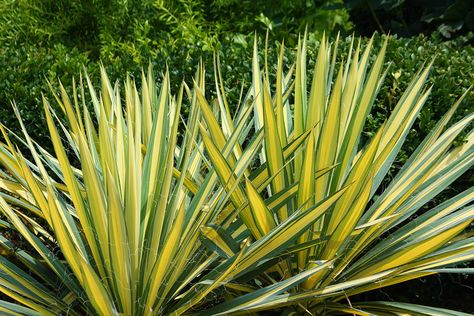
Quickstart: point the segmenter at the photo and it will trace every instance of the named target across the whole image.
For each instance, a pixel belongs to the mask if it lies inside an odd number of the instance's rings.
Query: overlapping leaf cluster
[[[448,123],[463,97],[453,105],[385,190],[379,187],[431,89],[424,87],[430,65],[418,72],[385,123],[368,143],[360,143],[364,124],[385,75],[383,64],[385,44],[372,65],[368,65],[371,42],[363,52],[357,43],[351,44],[351,57],[336,70],[337,41],[332,44],[322,38],[312,80],[306,77],[306,40],[299,41],[296,63],[288,68],[283,64],[283,48],[273,77],[266,62],[261,69],[255,45],[251,89],[238,100],[227,100],[218,62],[214,65],[216,97],[211,103],[205,95],[204,68],[200,64],[192,86],[183,84],[176,95],[171,92],[168,72],[164,73],[161,87],[156,87],[151,69],[142,76],[141,89],[130,79],[112,86],[103,70],[99,95],[88,78],[78,85],[71,98],[62,88],[56,102],[61,114],[45,98],[44,108],[55,153],[49,153],[28,134],[28,127],[22,124],[23,136],[18,138],[2,128],[4,142],[0,146],[1,177],[0,208],[2,215],[0,238],[0,291],[16,302],[0,301],[0,310],[7,314],[51,315],[66,314],[130,315],[233,314],[279,309],[317,313],[387,314],[405,312],[427,315],[449,312],[406,304],[375,302],[346,304],[348,296],[435,273],[463,271],[449,266],[474,258],[474,238],[468,228],[474,217],[472,188],[419,216],[416,220],[408,220],[425,204],[466,171],[474,163],[474,134],[471,130],[464,145],[452,146],[453,139],[474,119],[474,113],[448,127]],[[31,150],[32,161],[24,157],[13,141],[21,141]],[[19,235],[30,246],[18,249],[14,242]],[[86,103],[84,89],[89,89],[92,114]],[[182,116],[182,104],[189,104],[189,116]],[[236,112],[231,114],[229,101],[238,103]]]

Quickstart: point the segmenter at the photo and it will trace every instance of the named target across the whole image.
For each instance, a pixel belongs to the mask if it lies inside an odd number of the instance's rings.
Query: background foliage
[[[472,1],[468,0],[412,0],[408,1],[402,0],[345,0],[344,3],[350,12],[352,21],[356,24],[359,31],[366,34],[371,34],[375,28],[383,32],[390,31],[405,36],[410,36],[422,33],[430,33],[434,31],[439,31],[445,38],[451,38],[474,30],[474,6]]]

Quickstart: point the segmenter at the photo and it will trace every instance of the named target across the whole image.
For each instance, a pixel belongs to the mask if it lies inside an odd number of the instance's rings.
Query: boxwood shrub
[[[71,79],[85,67],[92,78],[98,79],[99,61],[104,64],[112,78],[122,77],[127,72],[139,77],[141,67],[150,61],[156,70],[161,72],[168,65],[174,82],[190,79],[195,70],[196,61],[201,57],[207,68],[208,80],[212,80],[212,67],[213,53],[207,50],[203,51],[197,47],[161,48],[159,52],[153,51],[147,46],[136,45],[134,51],[116,49],[116,42],[113,49],[105,47],[100,51],[108,52],[99,58],[92,58],[85,52],[59,44],[38,47],[30,43],[16,44],[13,40],[0,47],[0,122],[8,126],[18,126],[10,105],[12,99],[17,103],[33,135],[38,139],[47,143],[44,122],[38,118],[42,116],[41,101],[41,93],[50,93],[47,81],[61,80],[67,90],[71,89]],[[469,37],[460,37],[451,41],[441,41],[439,36],[426,37],[422,35],[412,38],[389,38],[386,63],[391,65],[375,106],[366,124],[365,133],[369,137],[386,117],[397,102],[396,98],[405,88],[415,72],[425,63],[435,58],[429,81],[434,86],[431,96],[423,110],[418,121],[409,135],[404,149],[398,157],[401,165],[419,141],[424,137],[450,105],[470,86],[474,84],[474,48],[467,44]],[[227,87],[232,87],[228,94],[238,96],[242,85],[247,86],[251,80],[250,73],[253,36],[230,36],[222,40],[219,53],[223,72]],[[319,34],[310,34],[308,41],[310,67],[314,60],[320,38]],[[268,66],[276,65],[275,61],[279,51],[278,42],[268,43]],[[470,91],[455,120],[465,115],[472,106],[474,99],[474,91]],[[348,37],[341,41],[338,49],[347,52],[352,38]],[[294,47],[288,47],[286,51],[286,57],[291,63],[294,55]],[[379,47],[382,43],[382,36],[375,34],[374,45]],[[368,39],[362,37],[362,46],[367,45]],[[260,47],[264,45],[262,37],[259,37]],[[133,46],[132,42],[127,42],[126,46]]]

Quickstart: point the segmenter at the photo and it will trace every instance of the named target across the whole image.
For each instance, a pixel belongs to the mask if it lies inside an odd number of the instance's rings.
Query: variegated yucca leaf
[[[468,226],[474,217],[472,188],[421,214],[421,208],[474,164],[474,132],[468,132],[464,143],[456,147],[451,143],[473,120],[474,114],[447,126],[463,97],[453,105],[385,189],[380,187],[431,89],[424,88],[430,65],[417,73],[385,123],[370,140],[363,136],[363,128],[387,70],[382,68],[386,43],[370,64],[371,40],[365,49],[353,42],[347,59],[339,61],[336,41],[332,44],[323,37],[318,51],[313,78],[307,79],[307,50],[305,37],[299,42],[295,65],[283,65],[283,44],[274,75],[266,64],[261,71],[256,44],[252,66],[252,86],[240,103],[227,98],[218,59],[214,68],[216,99],[205,97],[204,67],[200,64],[191,87],[183,83],[176,95],[171,92],[168,71],[164,74],[160,85],[156,85],[150,68],[139,84],[129,78],[121,85],[112,85],[103,69],[101,75],[101,92],[97,93],[88,77],[76,84],[71,99],[62,86],[54,104],[43,99],[46,118],[55,153],[49,153],[28,134],[28,127],[22,124],[20,111],[14,106],[24,133],[20,138],[2,126],[3,142],[0,146],[0,211],[0,291],[16,302],[0,301],[0,310],[6,314],[49,315],[179,315],[183,314],[226,315],[277,309],[315,314],[346,313],[362,315],[383,314],[450,315],[448,311],[414,305],[378,302],[346,304],[348,296],[436,273],[469,271],[456,268],[455,264],[474,259],[474,240]],[[27,160],[16,144],[31,151]],[[182,107],[187,105],[189,114],[183,117]],[[28,247],[17,247],[19,238]]]

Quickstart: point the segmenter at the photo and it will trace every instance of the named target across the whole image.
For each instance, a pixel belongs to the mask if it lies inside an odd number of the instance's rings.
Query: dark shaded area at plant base
[[[341,302],[355,304],[358,302],[375,301],[394,301],[408,303],[425,305],[435,307],[450,309],[467,313],[474,313],[474,275],[463,274],[459,275],[455,274],[442,274],[425,277],[386,287],[350,297],[347,301]],[[281,312],[267,312],[262,315],[281,315]]]
[[[354,296],[350,298],[350,302],[374,300],[387,301],[397,301],[409,303],[426,305],[436,307],[451,309],[468,313],[474,313],[474,275],[464,274],[441,274],[421,278],[383,288],[384,289],[375,290]]]

